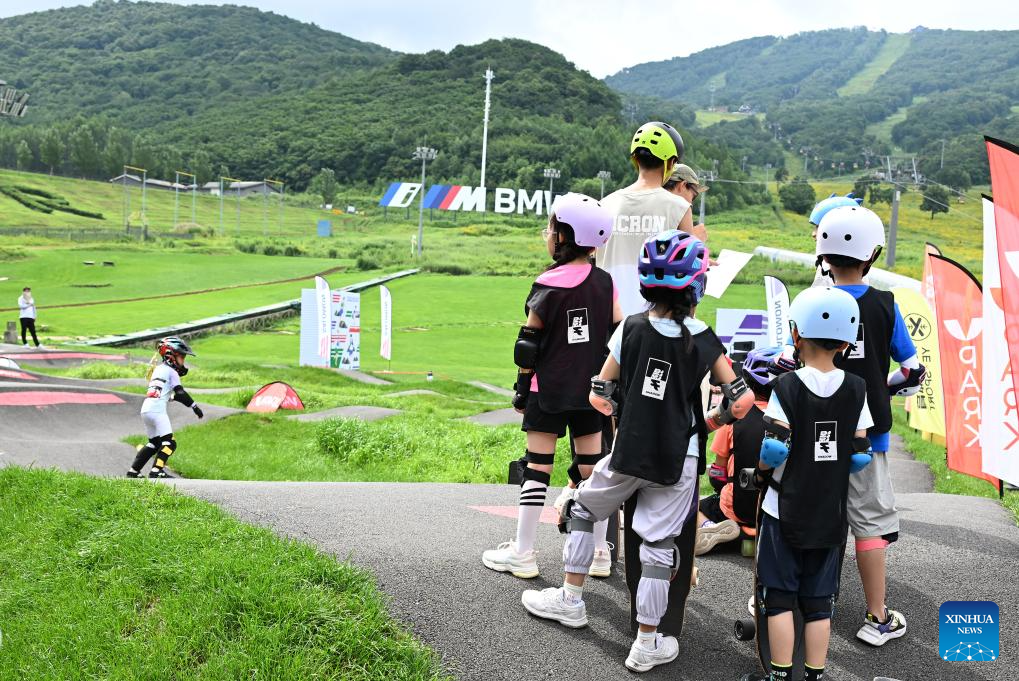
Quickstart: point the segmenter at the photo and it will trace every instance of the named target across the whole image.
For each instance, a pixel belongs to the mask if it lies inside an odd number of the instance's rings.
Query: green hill
[[[147,169],[150,177],[173,180],[175,170],[193,171],[201,183],[224,175],[244,179],[281,178],[290,190],[303,190],[323,167],[333,169],[341,184],[377,193],[390,181],[415,179],[421,167],[410,158],[415,146],[426,144],[440,151],[428,174],[431,181],[470,185],[479,182],[485,68],[494,70],[486,184],[536,189],[546,184],[542,170],[551,165],[563,173],[554,188],[599,193],[598,172],[610,171],[609,190],[632,177],[626,141],[638,121],[624,119],[620,95],[554,51],[524,40],[506,39],[422,54],[400,54],[273,14],[231,6],[186,6],[101,0],[90,7],[74,7],[0,20],[0,76],[33,95],[27,118],[0,126],[0,167],[105,180],[120,174],[125,163]],[[685,132],[690,163],[739,174],[739,161],[726,149]],[[660,98],[639,98],[641,120],[670,120],[681,126],[693,124],[693,111]],[[738,207],[768,199],[759,186],[730,184],[710,192],[712,208]]]
[[[764,135],[796,155],[805,152],[813,162],[813,174],[835,174],[832,163],[863,169],[877,164],[876,157],[901,151],[919,157],[920,171],[935,176],[940,168],[941,139],[946,141],[946,160],[962,166],[973,183],[987,182],[987,165],[966,150],[984,133],[1013,138],[1019,133],[1019,117],[1010,107],[1019,97],[1019,31],[963,31],[916,28],[908,34],[891,34],[858,28],[801,33],[783,39],[770,36],[745,40],[679,58],[633,66],[607,78],[606,83],[623,94],[656,95],[704,109],[712,103],[734,111],[741,107],[766,114]],[[708,138],[726,142],[738,152],[756,158],[766,155],[747,147],[760,146],[760,131],[745,125],[746,130],[704,130]],[[718,126],[734,125],[724,120]]]

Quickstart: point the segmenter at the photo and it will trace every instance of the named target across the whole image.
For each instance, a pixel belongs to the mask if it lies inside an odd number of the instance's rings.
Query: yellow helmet
[[[630,148],[631,159],[635,167],[639,169],[634,153],[639,148],[647,149],[654,156],[664,162],[662,184],[667,183],[669,171],[668,161],[674,157],[677,161],[682,160],[684,149],[684,145],[681,135],[674,127],[664,122],[652,121],[644,124],[635,132]]]

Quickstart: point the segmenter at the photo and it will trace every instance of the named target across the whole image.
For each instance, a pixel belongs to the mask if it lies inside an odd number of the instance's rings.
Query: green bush
[[[816,198],[814,188],[805,180],[801,178],[796,178],[790,183],[780,188],[779,194],[783,207],[787,210],[804,215],[808,215],[815,204]]]

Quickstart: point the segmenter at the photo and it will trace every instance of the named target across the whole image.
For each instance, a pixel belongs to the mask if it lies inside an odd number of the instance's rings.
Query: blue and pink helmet
[[[670,230],[646,239],[641,249],[638,260],[638,275],[641,286],[648,288],[666,288],[677,289],[692,288],[696,302],[703,297],[709,260],[706,245],[695,237],[679,230]]]

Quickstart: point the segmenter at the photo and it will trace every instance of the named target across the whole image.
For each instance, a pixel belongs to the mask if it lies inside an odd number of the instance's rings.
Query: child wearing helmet
[[[856,637],[869,644],[879,646],[906,633],[906,621],[901,613],[886,607],[886,547],[898,538],[899,523],[886,454],[892,422],[891,396],[916,394],[925,376],[925,368],[919,363],[914,346],[892,293],[871,288],[863,279],[880,253],[885,241],[884,227],[879,217],[868,209],[857,206],[835,207],[824,214],[818,226],[816,254],[838,288],[847,292],[858,302],[860,313],[859,334],[851,349],[837,359],[840,368],[863,378],[867,386],[868,400],[874,423],[868,434],[875,453],[874,463],[862,474],[851,479],[849,495],[849,524],[856,541],[857,563],[867,602],[867,613]],[[901,366],[898,370],[888,373],[893,358]]]
[[[613,234],[606,246],[598,251],[597,264],[612,276],[620,292],[620,302],[623,314],[627,316],[642,311],[645,305],[633,264],[645,240],[651,236],[673,229],[679,229],[691,233],[693,225],[690,203],[682,197],[667,191],[664,187],[684,153],[684,143],[678,131],[672,126],[663,122],[647,122],[635,132],[630,145],[630,158],[639,176],[634,183],[605,197],[601,202],[614,216]]]
[[[759,522],[756,568],[757,586],[756,603],[767,620],[772,680],[790,681],[795,639],[793,609],[799,609],[804,618],[806,681],[821,680],[826,662],[832,612],[839,587],[842,548],[846,537],[848,481],[870,461],[866,431],[873,424],[867,404],[867,386],[861,378],[835,367],[836,357],[855,341],[860,312],[855,298],[836,288],[814,287],[801,292],[790,306],[789,315],[794,344],[804,367],[776,378],[763,418],[765,433],[753,478],[758,488],[765,490]]]
[[[754,404],[743,418],[733,423],[722,426],[715,434],[711,449],[716,458],[708,470],[709,480],[716,493],[699,500],[698,530],[695,555],[702,555],[725,543],[736,542],[742,533],[752,537],[756,535],[755,527],[759,495],[751,490],[744,490],[735,484],[739,470],[755,466],[764,436],[763,414],[772,394],[772,381],[787,370],[776,362],[783,348],[777,346],[755,349],[749,352],[740,369],[741,376],[754,395]]]
[[[187,355],[195,355],[187,343],[178,337],[168,337],[160,340],[157,345],[157,354],[153,361],[157,363],[150,369],[146,397],[142,404],[141,415],[148,439],[147,443],[138,447],[136,457],[127,474],[128,478],[138,478],[149,459],[155,456],[155,460],[149,474],[149,478],[164,478],[169,477],[165,470],[166,461],[173,453],[177,446],[167,412],[167,402],[174,400],[190,408],[199,419],[203,418],[203,412],[181,385],[180,379],[188,373],[185,361]]]
[[[679,652],[676,638],[659,634],[656,629],[667,608],[671,576],[678,565],[675,539],[696,509],[697,477],[703,470],[707,430],[741,416],[753,398],[745,388],[741,389],[724,353],[724,348],[711,328],[693,316],[703,292],[707,253],[701,241],[675,229],[647,239],[638,261],[640,289],[647,303],[645,312],[631,316],[614,332],[609,344],[610,354],[598,374],[591,379],[590,403],[606,415],[616,412],[617,400],[621,403],[618,427],[611,454],[598,462],[589,478],[572,492],[560,515],[568,534],[563,553],[565,571],[563,587],[524,591],[521,602],[530,613],[577,629],[588,623],[582,588],[594,555],[593,525],[616,511],[624,501],[638,494],[632,529],[642,538],[640,553],[642,572],[637,594],[638,635],[625,662],[630,670],[642,672],[675,659]],[[705,416],[699,386],[708,372],[722,385],[729,401],[725,407]]]
[[[526,325],[521,328],[513,352],[518,371],[513,406],[524,415],[522,426],[527,442],[522,471],[516,538],[482,554],[485,567],[524,579],[539,575],[533,545],[551,477],[557,440],[565,436],[568,429],[575,445],[575,459],[569,471],[573,485],[586,478],[602,454],[603,416],[588,403],[589,376],[598,370],[604,359],[607,339],[622,317],[611,276],[590,263],[594,249],[605,244],[612,232],[612,215],[593,198],[571,192],[556,199],[544,236],[553,264],[535,281],[525,303]],[[610,548],[606,541],[607,522],[599,523],[592,575],[606,578],[611,572]]]
[[[852,192],[844,196],[839,196],[834,193],[815,204],[808,218],[812,228],[811,238],[817,240],[817,227],[824,216],[832,209],[842,207],[853,207],[862,205],[863,198],[856,198]],[[827,272],[822,268],[819,260],[816,266],[816,273],[813,285],[830,286],[834,284]]]

